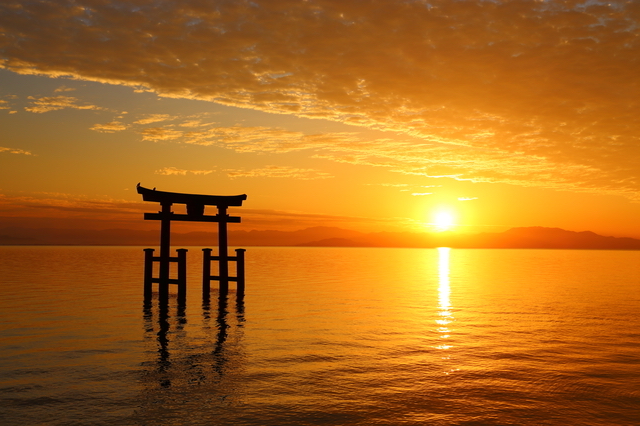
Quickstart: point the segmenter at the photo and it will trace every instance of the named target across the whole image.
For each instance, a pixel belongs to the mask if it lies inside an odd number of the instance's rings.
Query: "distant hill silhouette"
[[[344,238],[330,238],[306,243],[298,244],[298,246],[313,247],[371,247],[365,242],[356,242],[356,241]]]
[[[539,248],[562,249],[640,249],[640,239],[602,236],[589,231],[581,232],[568,231],[558,228],[532,227],[521,228],[513,228],[501,233],[458,234],[450,232],[436,233],[380,233],[362,234],[354,238],[342,238],[334,236],[327,238],[298,244],[304,246],[397,247],[434,247],[445,246],[457,248]]]
[[[543,248],[566,249],[625,249],[636,250],[640,249],[640,239],[603,236],[588,231],[582,232],[569,231],[557,228],[533,227],[513,228],[501,233],[462,234],[450,232],[433,233],[387,232],[365,233],[333,227],[313,227],[295,231],[256,230],[248,231],[229,231],[229,244],[235,246],[304,246],[333,247],[436,247],[445,246],[457,248]],[[0,228],[0,245],[141,245],[153,247],[159,244],[159,230],[146,231],[122,229],[94,230],[46,228],[35,229],[14,227]],[[217,234],[213,232],[195,232],[183,233],[173,232],[172,237],[172,246],[217,246]]]
[[[500,234],[489,234],[479,238],[477,244],[488,247],[529,248],[559,248],[582,249],[640,249],[640,240],[631,238],[619,238],[607,236],[602,236],[589,231],[579,232],[568,231],[558,228],[532,227],[525,227],[523,228],[512,228]]]
[[[574,249],[640,249],[640,239],[602,236],[589,231],[579,232],[569,231],[557,228],[533,227],[511,228],[503,233],[483,233],[454,239],[452,246],[459,247],[514,248],[541,248]]]

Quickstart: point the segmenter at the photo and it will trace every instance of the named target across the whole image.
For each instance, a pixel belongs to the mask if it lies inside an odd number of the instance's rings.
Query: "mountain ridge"
[[[282,246],[321,247],[404,247],[425,248],[446,246],[456,248],[531,248],[640,250],[640,238],[603,236],[590,231],[570,231],[559,228],[539,227],[516,227],[497,233],[462,234],[451,232],[429,233],[383,231],[367,233],[334,227],[319,226],[292,231],[264,230],[229,230],[229,244],[235,246]],[[159,232],[155,230],[110,229],[102,230],[44,228],[35,229],[28,228],[6,227],[0,229],[0,245],[145,245],[154,246],[159,244]],[[217,245],[217,232],[172,233],[172,246],[184,245],[213,246]]]

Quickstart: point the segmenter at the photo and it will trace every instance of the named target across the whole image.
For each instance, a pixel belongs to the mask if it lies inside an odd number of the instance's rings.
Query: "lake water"
[[[201,249],[189,249],[189,282],[186,306],[179,306],[172,295],[168,307],[143,303],[143,253],[140,247],[0,247],[0,425],[573,425],[640,425],[640,251],[508,250],[248,247],[246,296],[239,301],[234,291],[221,301],[212,289],[211,305],[201,303]]]

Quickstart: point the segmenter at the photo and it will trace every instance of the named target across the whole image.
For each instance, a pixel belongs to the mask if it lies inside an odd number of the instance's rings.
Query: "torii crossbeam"
[[[218,238],[219,256],[210,256],[211,249],[205,249],[203,272],[203,294],[208,298],[210,279],[220,280],[220,292],[228,292],[228,281],[236,281],[240,292],[244,287],[244,266],[243,259],[244,249],[236,250],[238,254],[235,258],[228,255],[227,229],[227,223],[241,223],[241,218],[227,215],[227,207],[242,206],[242,202],[247,199],[247,195],[223,196],[179,193],[159,191],[142,187],[138,183],[137,192],[143,196],[143,201],[156,202],[160,203],[162,209],[157,213],[144,213],[144,220],[161,220],[160,251],[160,257],[152,257],[153,249],[146,249],[147,255],[145,262],[145,298],[151,294],[151,286],[153,282],[159,282],[161,299],[168,297],[168,284],[174,283],[179,285],[179,299],[186,291],[186,250],[178,251],[179,255],[176,259],[170,256],[170,221],[211,222],[218,222]],[[219,276],[210,276],[208,273],[211,260],[219,260]],[[171,211],[172,204],[187,204],[187,214],[177,214]],[[173,260],[178,262],[178,280],[170,279],[170,264]],[[237,277],[229,277],[228,261],[234,259],[237,263]],[[152,261],[159,261],[159,278],[152,278]],[[204,215],[205,206],[216,206],[218,210],[217,215]]]

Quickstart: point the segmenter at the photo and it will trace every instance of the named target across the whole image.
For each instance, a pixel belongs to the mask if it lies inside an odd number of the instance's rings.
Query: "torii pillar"
[[[137,188],[138,193],[142,195],[144,201],[159,202],[162,210],[157,213],[145,213],[144,220],[161,220],[160,251],[160,257],[153,257],[154,249],[145,249],[145,282],[144,286],[145,300],[151,296],[152,283],[159,283],[160,300],[168,300],[168,284],[179,284],[178,299],[184,301],[186,294],[186,249],[177,249],[178,257],[170,257],[170,227],[171,221],[185,221],[218,222],[218,240],[219,252],[218,256],[211,256],[211,249],[204,249],[203,280],[203,297],[208,300],[210,287],[210,280],[218,280],[220,284],[220,293],[227,293],[229,281],[237,281],[239,294],[244,290],[244,249],[236,249],[237,256],[228,256],[227,223],[239,223],[242,218],[229,216],[226,209],[231,206],[241,206],[243,201],[247,198],[246,194],[234,196],[221,196],[177,193],[152,190],[142,187],[138,183]],[[171,207],[174,203],[187,205],[187,214],[176,214],[171,211]],[[219,264],[219,276],[210,276],[210,260],[217,260]],[[178,262],[178,279],[170,279],[170,262]],[[214,216],[204,216],[204,210],[207,205],[217,206],[218,214]],[[237,273],[236,277],[230,277],[228,265],[229,260],[237,262]],[[159,261],[159,278],[153,278],[153,261]]]

